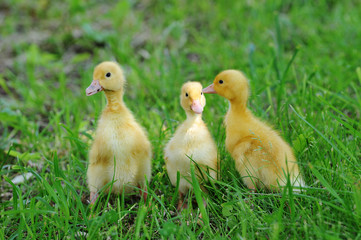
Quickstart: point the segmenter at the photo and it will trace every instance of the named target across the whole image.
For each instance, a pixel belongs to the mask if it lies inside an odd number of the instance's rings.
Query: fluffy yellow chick
[[[124,86],[126,81],[121,68],[116,62],[103,62],[95,67],[93,74],[93,81],[90,86],[86,89],[86,95],[89,96],[104,90],[107,100],[107,104],[98,122],[94,140],[89,155],[89,165],[87,173],[88,182],[88,186],[90,190],[90,203],[94,204],[98,196],[98,192],[107,184],[114,180],[115,181],[111,189],[113,193],[122,193],[124,187],[124,192],[127,193],[133,190],[135,185],[144,189],[143,197],[146,201],[146,191],[145,179],[150,180],[151,174],[151,145],[148,139],[145,131],[136,121],[132,114],[123,101]]]
[[[188,190],[192,188],[192,184],[189,182],[191,179],[190,164],[194,161],[200,166],[205,169],[209,166],[209,173],[212,178],[216,179],[217,175],[215,170],[217,170],[217,147],[208,129],[202,119],[202,114],[206,101],[202,91],[202,85],[198,82],[187,82],[182,87],[180,98],[181,107],[186,111],[187,118],[182,124],[178,126],[174,135],[167,144],[164,150],[164,154],[168,175],[173,186],[177,185],[177,172],[180,172],[179,193],[178,211],[183,205],[184,195]],[[199,181],[199,173],[197,173]]]
[[[291,148],[280,136],[276,131],[255,117],[247,107],[247,102],[249,94],[249,84],[247,79],[240,71],[232,70],[225,70],[217,75],[212,84],[203,90],[204,93],[216,93],[229,100],[230,106],[225,118],[226,132],[226,147],[234,159],[236,167],[248,188],[253,189],[263,186],[271,190],[277,190],[279,186],[284,186],[287,182],[287,174],[289,174],[291,182],[294,186],[303,186],[305,185],[300,173],[295,157]]]

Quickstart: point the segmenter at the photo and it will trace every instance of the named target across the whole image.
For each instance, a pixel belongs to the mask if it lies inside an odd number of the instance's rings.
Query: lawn
[[[50,1],[2,0],[0,7],[0,239],[107,239],[186,239],[219,239],[228,238],[263,239],[361,239],[361,125],[360,121],[361,101],[361,4],[357,1],[322,0],[318,1],[176,1],[133,0],[115,1],[76,0]],[[251,91],[249,107],[256,115],[274,127],[293,148],[308,187],[297,194],[285,190],[278,193],[263,191],[253,193],[246,188],[225,148],[225,132],[223,118],[229,104],[218,95],[206,95],[207,101],[203,117],[217,143],[220,163],[219,181],[207,185],[208,195],[194,190],[189,209],[180,213],[176,211],[177,195],[168,178],[163,158],[163,148],[176,128],[186,117],[179,103],[180,88],[185,81],[200,81],[205,88],[211,83],[218,72],[231,68],[243,71],[250,79]],[[149,207],[136,195],[103,195],[95,208],[88,205],[89,192],[85,183],[89,149],[99,116],[106,102],[103,92],[87,98],[85,90],[92,80],[92,71],[97,64],[106,60],[118,61],[123,67],[128,81],[124,99],[138,121],[147,131],[153,147],[152,179],[149,183]],[[200,221],[197,203],[202,194],[209,203]]]

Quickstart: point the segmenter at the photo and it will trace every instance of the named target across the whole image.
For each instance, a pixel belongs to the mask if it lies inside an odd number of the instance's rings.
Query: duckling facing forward
[[[255,117],[247,107],[247,103],[249,92],[249,84],[247,79],[240,71],[232,70],[225,70],[217,75],[212,84],[203,90],[204,93],[216,93],[229,100],[230,106],[225,118],[226,132],[226,147],[235,161],[236,167],[248,188],[255,190],[258,187],[265,187],[271,190],[278,190],[280,186],[285,186],[287,182],[287,174],[289,174],[291,185],[299,187],[305,185],[300,173],[295,157],[291,148],[280,136],[276,131]]]
[[[202,119],[202,114],[206,101],[202,91],[202,85],[197,82],[187,82],[182,87],[180,98],[181,106],[186,111],[187,118],[182,124],[178,126],[174,135],[167,144],[164,150],[164,154],[168,175],[173,186],[177,185],[177,172],[180,172],[179,193],[178,211],[183,207],[184,195],[188,190],[192,188],[191,179],[190,164],[192,164],[192,160],[204,169],[209,168],[209,175],[215,180],[217,176],[217,147],[208,129]],[[200,181],[199,172],[195,172]]]
[[[86,95],[89,96],[104,90],[107,100],[107,104],[98,122],[95,137],[89,155],[89,165],[87,173],[88,185],[90,192],[90,203],[94,204],[98,196],[98,192],[107,184],[115,180],[110,191],[114,193],[131,192],[136,187],[144,188],[143,197],[145,202],[147,197],[146,190],[145,179],[150,180],[151,174],[151,145],[143,128],[138,124],[129,110],[123,101],[123,95],[125,82],[125,78],[122,70],[118,64],[114,62],[103,62],[95,67],[93,74],[93,81],[90,86],[86,89]],[[109,187],[105,190],[109,192]]]

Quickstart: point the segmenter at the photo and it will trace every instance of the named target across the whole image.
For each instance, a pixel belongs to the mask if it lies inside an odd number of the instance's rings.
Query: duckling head
[[[247,79],[243,73],[239,71],[235,70],[225,70],[218,74],[215,78],[212,84],[206,88],[202,89],[204,93],[216,93],[222,96],[232,102],[241,102],[245,104],[247,101],[249,93],[249,84]]]
[[[123,87],[125,83],[125,78],[123,72],[121,68],[118,64],[114,62],[107,61],[99,64],[95,67],[93,74],[93,80],[91,84],[86,90],[86,96],[90,96],[104,90],[107,91],[119,91],[123,90]]]
[[[203,109],[206,104],[206,100],[203,94],[202,89],[202,85],[198,82],[188,82],[184,84],[183,84],[180,97],[181,107],[185,110],[187,114],[194,114],[192,113],[201,114],[203,111]]]

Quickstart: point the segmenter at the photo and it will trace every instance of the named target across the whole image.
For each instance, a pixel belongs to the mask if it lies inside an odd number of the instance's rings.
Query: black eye
[[[186,93],[185,96],[188,97],[188,93]]]
[[[222,84],[223,84],[223,80],[219,80],[219,83]]]
[[[110,77],[111,75],[111,73],[109,71],[107,74],[106,72],[106,77]]]
[[[203,92],[201,92],[201,95],[203,95]]]

